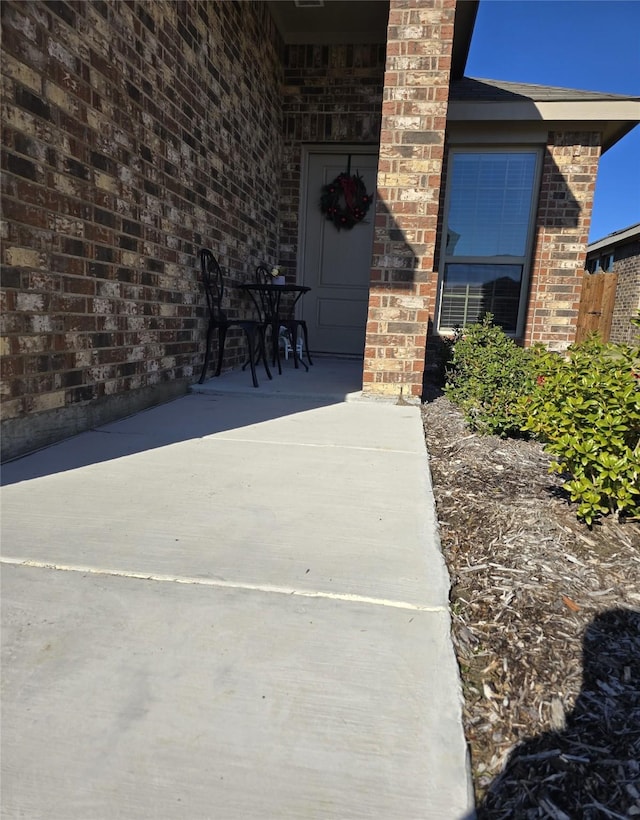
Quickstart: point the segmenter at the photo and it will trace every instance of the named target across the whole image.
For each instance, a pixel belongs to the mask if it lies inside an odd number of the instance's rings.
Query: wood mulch
[[[610,517],[589,529],[575,518],[575,508],[563,496],[561,478],[548,473],[549,459],[537,442],[476,435],[467,428],[458,409],[434,388],[422,408],[443,552],[450,573],[453,640],[460,668],[464,695],[463,718],[470,754],[479,818],[579,820],[640,817],[640,525],[636,522],[620,523]]]

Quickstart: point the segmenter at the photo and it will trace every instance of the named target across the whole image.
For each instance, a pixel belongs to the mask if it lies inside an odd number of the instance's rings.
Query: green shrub
[[[550,470],[570,476],[564,485],[572,501],[578,502],[577,516],[590,525],[601,515],[614,512],[640,516],[640,350],[623,345],[604,344],[595,336],[582,343],[569,349],[567,356],[537,351],[534,362],[537,375],[530,383],[529,395],[520,401],[521,410],[526,418],[523,428],[545,443],[545,449],[556,458]]]
[[[454,343],[444,391],[448,398],[460,408],[472,429],[485,434],[495,434],[503,437],[519,435],[523,421],[518,400],[526,384],[530,383],[529,372],[533,351],[521,349],[499,326],[494,325],[492,315],[488,313],[480,323],[466,327]]]

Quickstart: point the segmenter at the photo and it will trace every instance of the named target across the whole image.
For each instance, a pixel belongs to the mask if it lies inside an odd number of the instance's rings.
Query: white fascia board
[[[640,100],[557,101],[549,102],[537,102],[532,100],[494,101],[454,101],[449,102],[447,118],[451,121],[543,121],[566,122],[609,122],[613,121],[635,123],[640,122]]]
[[[566,121],[625,122],[636,123],[640,122],[640,100],[607,101],[542,102],[534,103],[544,120]]]
[[[447,121],[450,125],[466,123],[467,127],[482,123],[501,123],[506,132],[513,130],[514,125],[525,123],[543,125],[550,131],[571,129],[601,132],[603,154],[636,126],[640,121],[640,100],[619,100],[547,102],[536,102],[532,100],[515,100],[507,102],[454,101],[448,102]]]

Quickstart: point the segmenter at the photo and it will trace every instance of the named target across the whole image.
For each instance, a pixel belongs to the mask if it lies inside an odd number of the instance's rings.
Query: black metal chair
[[[265,325],[263,321],[244,319],[230,319],[221,308],[224,294],[224,278],[220,267],[211,250],[205,248],[201,250],[200,256],[202,276],[207,302],[209,317],[207,332],[205,359],[199,381],[200,385],[204,382],[209,362],[213,335],[217,330],[218,336],[218,358],[215,376],[220,376],[226,338],[229,328],[236,327],[243,329],[247,341],[249,362],[254,387],[258,387],[255,365],[256,361],[256,349],[258,353],[258,359],[262,358],[268,378],[272,379],[267,360],[265,342]]]
[[[284,327],[292,350],[297,343],[298,331],[302,330],[303,342],[303,353],[310,365],[314,365],[309,352],[307,321],[295,317],[295,307],[300,295],[298,296],[286,304],[278,317],[280,326]],[[263,284],[270,284],[272,280],[270,270],[264,263],[256,267],[256,282]],[[262,305],[265,309],[265,324],[273,325],[275,317],[268,315],[268,301]],[[296,368],[298,365],[298,357],[294,351],[294,361]],[[280,372],[280,359],[278,350],[277,357],[277,363]],[[307,365],[300,356],[303,366],[308,370]],[[279,345],[279,340],[273,340],[275,345]],[[279,306],[283,307],[282,301]]]

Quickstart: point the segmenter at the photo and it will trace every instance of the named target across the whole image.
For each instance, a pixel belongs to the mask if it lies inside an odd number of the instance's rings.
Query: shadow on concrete
[[[105,424],[4,464],[2,470],[0,485],[4,486],[127,456],[188,440],[195,439],[334,404],[361,399],[362,361],[353,359],[334,359],[314,357],[314,364],[307,373],[304,369],[295,370],[291,361],[284,363],[282,376],[274,375],[273,381],[261,380],[259,389],[252,387],[249,374],[240,370],[229,371],[200,385],[193,385],[191,393],[167,403],[150,408],[123,419]]]

